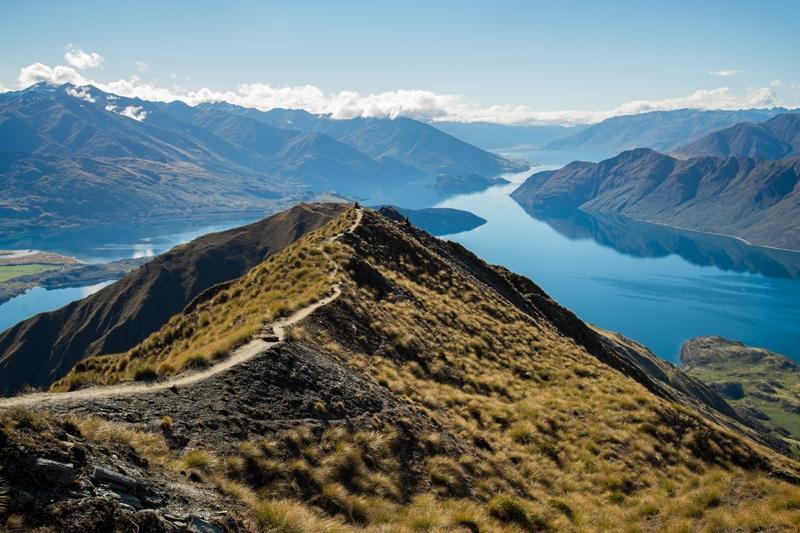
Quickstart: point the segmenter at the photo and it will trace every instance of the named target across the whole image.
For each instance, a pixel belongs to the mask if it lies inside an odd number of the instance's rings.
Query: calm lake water
[[[0,306],[0,332],[29,317],[42,312],[57,309],[71,302],[85,297],[110,284],[111,280],[91,285],[49,290],[39,287],[32,288],[24,294],[12,299]]]
[[[442,237],[459,242],[489,262],[500,264],[533,280],[555,299],[586,321],[623,334],[645,344],[660,356],[673,362],[677,361],[681,344],[689,338],[702,335],[718,335],[777,351],[800,361],[800,254],[771,251],[747,246],[736,240],[668,229],[663,227],[593,216],[581,212],[553,215],[529,214],[508,196],[530,172],[506,177],[515,183],[473,194],[454,197],[437,205],[468,210],[488,220],[486,224],[468,232]],[[548,154],[534,153],[513,154],[548,163],[535,171],[563,167],[563,153]],[[571,154],[575,159],[598,160],[605,154]]]
[[[554,214],[528,213],[507,195],[533,171],[506,177],[515,183],[441,201],[436,206],[466,209],[489,221],[474,230],[445,237],[463,244],[489,262],[501,264],[532,279],[561,304],[571,309],[584,320],[624,334],[648,346],[662,357],[675,362],[682,342],[698,335],[718,335],[774,350],[800,360],[800,254],[749,247],[736,240],[576,212]],[[203,234],[251,222],[250,218],[182,230],[150,228],[143,232],[128,228],[97,234],[89,232],[43,237],[18,248],[41,248],[77,256],[90,262],[155,255]],[[0,331],[39,312],[55,309],[104,287],[105,283],[86,287],[51,290],[36,288],[0,306]],[[574,159],[597,161],[610,154],[518,151],[504,151],[508,155],[542,163],[535,171],[557,168]]]
[[[210,225],[195,224],[195,227],[177,230],[168,226],[145,228],[108,228],[38,236],[34,239],[22,242],[0,239],[0,249],[31,248],[46,250],[76,257],[88,263],[103,263],[128,258],[152,257],[202,235],[235,227],[254,221],[254,219],[237,219]],[[0,332],[36,314],[57,309],[75,300],[91,295],[112,282],[106,281],[97,284],[48,290],[40,287],[34,288],[0,305]]]

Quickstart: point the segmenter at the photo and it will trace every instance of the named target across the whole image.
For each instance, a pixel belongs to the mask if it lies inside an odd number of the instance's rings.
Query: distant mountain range
[[[616,153],[632,149],[644,147],[666,152],[698,139],[712,132],[726,128],[742,122],[761,122],[788,111],[782,107],[771,109],[754,109],[730,111],[685,109],[672,111],[658,111],[635,115],[616,116],[581,130],[574,134],[548,143],[543,149],[552,150],[598,152]]]
[[[430,175],[474,173],[489,177],[504,172],[523,170],[528,166],[487,152],[447,134],[432,126],[409,118],[399,117],[394,119],[378,118],[357,118],[346,120],[335,120],[325,115],[315,115],[302,110],[275,109],[266,112],[225,103],[199,104],[199,110],[219,110],[253,119],[276,128],[328,135],[340,142],[350,145],[371,157],[380,160],[389,158],[414,167]]]
[[[481,122],[437,122],[430,123],[438,129],[474,145],[487,150],[500,150],[513,147],[528,146],[535,149],[557,140],[573,135],[587,128],[585,125],[572,126],[552,125],[509,125]]]
[[[323,192],[367,198],[389,189],[433,188],[437,175],[475,173],[490,176],[527,167],[467,144],[424,123],[409,119],[361,119],[342,121],[297,111],[276,110],[268,113],[222,104],[207,104],[193,108],[180,102],[160,103],[116,96],[90,86],[40,84],[19,92],[0,93],[0,227],[6,229],[77,225],[112,220],[152,220],[216,214],[270,211]]]
[[[559,170],[540,172],[530,177],[510,195],[524,207],[530,209],[581,209],[624,216],[633,219],[707,232],[737,236],[755,244],[800,250],[800,156],[775,161],[744,158],[726,158],[700,157],[682,160],[644,148],[624,152],[613,158],[597,163],[573,162]]]
[[[685,158],[701,156],[724,157],[748,157],[756,159],[779,159],[789,156],[800,156],[800,114],[786,113],[776,116],[762,123],[744,122],[710,134],[676,149],[670,154],[676,157]]]

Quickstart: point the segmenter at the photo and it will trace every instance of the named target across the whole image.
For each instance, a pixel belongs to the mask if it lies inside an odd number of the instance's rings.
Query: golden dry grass
[[[688,523],[693,530],[723,530],[737,523],[746,530],[792,530],[800,525],[800,513],[793,504],[800,495],[798,488],[771,478],[757,463],[770,460],[777,468],[797,469],[796,464],[711,423],[693,411],[658,398],[632,380],[605,366],[545,323],[533,320],[463,271],[449,268],[425,247],[411,245],[398,258],[389,247],[369,256],[370,264],[402,292],[378,300],[373,290],[350,282],[345,293],[350,308],[390,347],[376,353],[366,335],[347,344],[334,329],[308,332],[302,339],[328,349],[335,340],[337,349],[331,351],[425,412],[464,442],[481,442],[473,457],[428,459],[426,470],[437,498],[452,499],[462,476],[472,482],[475,500],[486,503],[512,496],[525,509],[529,527],[580,530],[611,529],[672,530]],[[496,511],[493,520],[504,514]]]
[[[306,325],[293,330],[291,341],[308,343],[344,361],[441,426],[441,431],[419,436],[417,485],[404,487],[392,444],[397,432],[390,426],[355,433],[336,426],[319,435],[304,425],[268,438],[244,442],[228,457],[203,457],[204,478],[248,507],[254,524],[263,531],[333,531],[363,529],[382,531],[720,531],[794,531],[800,529],[800,488],[768,476],[767,465],[796,472],[797,464],[720,427],[690,409],[656,397],[639,384],[596,360],[545,322],[526,315],[465,270],[453,268],[420,243],[400,235],[400,229],[367,213],[367,224],[379,226],[382,242],[367,242],[362,256],[394,289],[379,299],[376,289],[356,283],[344,273],[354,251],[342,243],[326,243],[338,263],[345,295],[339,300],[351,311],[357,334],[344,333],[340,323]],[[280,281],[291,273],[279,265],[307,266],[302,275],[311,296],[329,285],[329,269],[305,238],[229,287],[258,287],[265,295],[280,289],[302,299],[294,288]],[[150,339],[140,358],[155,366],[200,352],[208,345],[202,332],[165,339],[166,329]],[[228,297],[242,307],[253,305],[253,316],[263,317],[272,300],[265,297],[256,305],[245,291]],[[465,454],[447,453],[443,434],[465,445]],[[339,229],[323,228],[319,234],[335,234],[346,221],[338,220]],[[206,327],[220,333],[215,315]],[[230,310],[218,320],[230,327]],[[328,406],[319,405],[317,414],[322,418]],[[225,302],[216,302],[213,309],[226,309]],[[278,278],[260,278],[280,271]]]
[[[341,215],[318,230],[307,234],[281,252],[271,256],[188,314],[180,313],[171,318],[169,322],[138,345],[125,353],[93,356],[81,361],[64,377],[50,386],[53,392],[69,391],[93,385],[105,385],[134,380],[151,380],[196,368],[204,368],[228,356],[232,350],[250,341],[259,328],[319,300],[331,290],[331,264],[323,249],[333,257],[342,246],[327,239],[344,230],[351,223],[352,211]]]

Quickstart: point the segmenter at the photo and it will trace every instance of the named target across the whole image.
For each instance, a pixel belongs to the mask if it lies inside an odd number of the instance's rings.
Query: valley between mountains
[[[792,530],[800,526],[800,469],[792,436],[777,434],[742,410],[732,407],[718,392],[624,337],[586,325],[528,279],[486,263],[460,245],[431,237],[391,207],[377,211],[340,204],[303,204],[247,227],[204,237],[165,254],[82,302],[31,319],[2,334],[4,390],[17,391],[32,379],[51,390],[0,401],[0,458],[6,485],[18,496],[3,504],[9,527],[57,531],[122,530],[155,531],[401,531]],[[34,354],[53,371],[43,373],[25,363]],[[163,294],[160,279],[170,279],[175,292]],[[119,307],[120,293],[139,295]]]

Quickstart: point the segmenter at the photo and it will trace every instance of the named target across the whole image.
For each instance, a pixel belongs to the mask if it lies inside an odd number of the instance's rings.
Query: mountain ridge
[[[112,382],[127,372],[123,365],[155,363],[166,374],[173,356],[201,354],[219,331],[264,327],[324,299],[335,282],[342,293],[293,326],[280,343],[200,382],[126,395],[65,400],[29,410],[0,408],[0,435],[10,446],[0,447],[11,490],[32,495],[29,499],[12,498],[9,509],[30,527],[93,529],[100,523],[148,525],[151,531],[169,531],[178,522],[235,530],[354,531],[381,528],[469,529],[510,531],[612,529],[620,524],[663,529],[737,528],[743,523],[789,529],[800,520],[798,511],[784,505],[800,496],[798,461],[770,450],[757,425],[746,426],[710,406],[720,397],[712,390],[664,364],[662,380],[645,372],[647,353],[621,338],[606,346],[595,332],[526,279],[487,263],[457,244],[439,240],[407,224],[399,213],[364,210],[350,209],[266,259],[198,305],[183,312],[130,352],[86,359],[73,372]],[[672,386],[682,382],[698,389],[709,403],[697,401]],[[68,497],[61,484],[75,486]]]
[[[680,160],[647,148],[640,148],[597,163],[573,162],[559,170],[535,173],[510,195],[519,203],[529,209],[560,210],[581,209],[624,216],[636,220],[737,237],[754,244],[796,250],[800,249],[800,158],[788,158],[776,161],[730,158],[697,157],[687,160]]]
[[[773,117],[762,123],[745,122],[712,133],[704,137],[673,150],[670,154],[681,159],[703,156],[720,157],[741,157],[757,159],[778,159],[800,155],[800,114],[792,113],[784,113]]]
[[[761,122],[775,115],[786,112],[786,108],[774,108],[770,109],[750,109],[733,111],[684,109],[672,111],[656,111],[633,115],[622,115],[609,118],[580,131],[573,135],[549,143],[543,148],[547,150],[588,151],[614,153],[645,147],[660,151],[669,151],[714,131],[729,127],[741,122]]]
[[[18,391],[25,386],[42,387],[62,376],[83,357],[105,351],[120,351],[128,348],[162,326],[169,317],[180,311],[205,290],[240,276],[263,259],[265,255],[280,250],[307,232],[321,226],[344,208],[334,203],[298,206],[247,226],[201,237],[188,244],[179,246],[143,265],[121,280],[82,300],[77,301],[53,312],[39,314],[14,326],[0,334],[0,392],[7,394]]]

